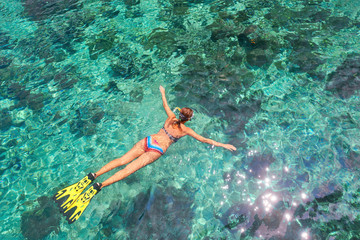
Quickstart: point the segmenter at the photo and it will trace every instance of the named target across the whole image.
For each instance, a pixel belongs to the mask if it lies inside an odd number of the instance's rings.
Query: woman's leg
[[[141,168],[153,162],[158,159],[161,155],[160,153],[154,152],[146,152],[129,164],[123,169],[119,171],[109,178],[102,183],[102,187],[105,187],[125,178],[131,174],[135,172]]]
[[[144,147],[144,139],[142,139],[142,140],[135,144],[131,150],[130,150],[121,157],[113,160],[107,164],[103,166],[100,170],[95,173],[97,177],[115,168],[126,164],[138,157],[145,152]]]

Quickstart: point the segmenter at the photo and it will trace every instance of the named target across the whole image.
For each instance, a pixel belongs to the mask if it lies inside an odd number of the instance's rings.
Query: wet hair
[[[193,115],[193,110],[189,108],[185,107],[186,108],[182,108],[179,114],[179,120],[177,120],[173,123],[176,124],[179,126],[180,126],[180,123],[186,121],[191,120],[191,119]]]

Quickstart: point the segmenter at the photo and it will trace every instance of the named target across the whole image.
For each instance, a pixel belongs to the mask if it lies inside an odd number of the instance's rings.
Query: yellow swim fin
[[[82,214],[90,202],[93,197],[101,190],[101,183],[94,183],[88,190],[82,194],[80,196],[68,209],[64,211],[63,215],[65,216],[68,221],[69,225],[70,224],[76,221]]]
[[[67,210],[77,199],[81,193],[95,178],[93,173],[90,173],[78,182],[67,187],[57,192],[53,197],[54,200],[58,205],[60,209],[60,212],[63,212]]]

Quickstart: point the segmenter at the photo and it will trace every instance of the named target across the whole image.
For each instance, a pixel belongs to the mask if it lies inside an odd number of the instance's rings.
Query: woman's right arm
[[[215,141],[211,139],[206,138],[198,134],[190,128],[187,127],[186,131],[187,135],[188,135],[196,139],[197,140],[202,142],[205,143],[219,147],[222,147],[231,151],[236,151],[236,147],[230,144],[225,144],[218,142]]]
[[[162,96],[163,106],[169,118],[176,118],[176,115],[173,113],[168,105],[165,94],[165,89],[161,86],[160,85],[159,89],[161,93]]]

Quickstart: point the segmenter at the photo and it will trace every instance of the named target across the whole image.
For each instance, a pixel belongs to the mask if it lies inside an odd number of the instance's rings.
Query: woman
[[[108,163],[95,173],[90,173],[77,183],[63,189],[55,194],[54,199],[59,206],[61,212],[63,212],[70,224],[77,220],[88,205],[91,199],[103,188],[123,179],[145,166],[155,161],[165,153],[171,144],[176,142],[182,137],[188,135],[202,142],[225,148],[231,151],[237,150],[233,145],[220,143],[202,136],[196,133],[190,128],[185,126],[185,123],[193,118],[193,110],[189,108],[183,108],[180,110],[179,119],[177,119],[175,114],[171,110],[168,105],[165,95],[165,89],[161,86],[159,87],[162,96],[163,106],[168,117],[165,122],[164,126],[160,129],[158,133],[154,134],[143,139],[134,145],[134,147],[123,156]],[[102,183],[96,183],[80,196],[80,193],[95,179],[105,173],[115,168],[127,164],[127,166],[113,175]]]

